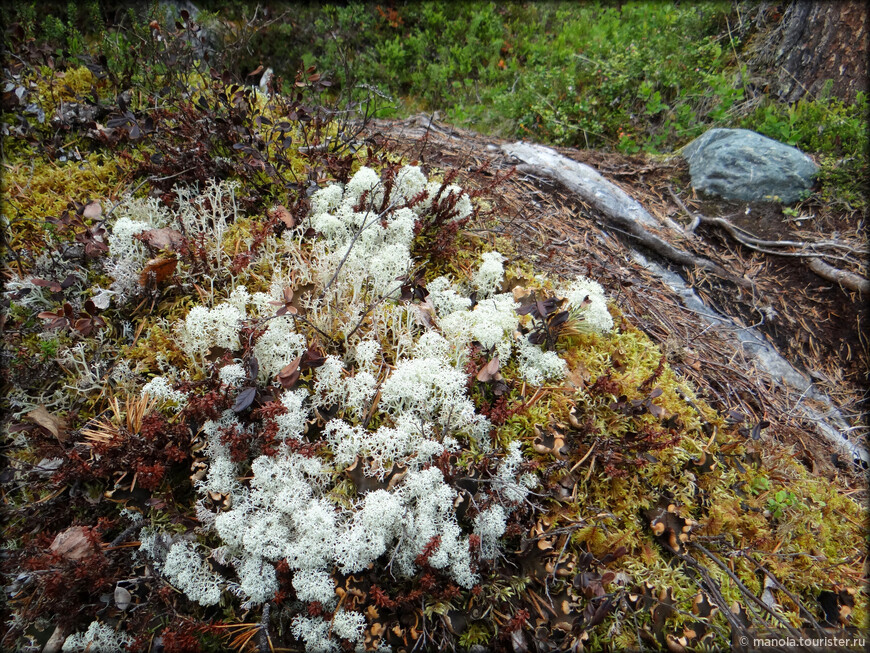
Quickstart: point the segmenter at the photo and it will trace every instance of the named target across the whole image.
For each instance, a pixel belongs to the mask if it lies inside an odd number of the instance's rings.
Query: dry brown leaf
[[[591,377],[588,371],[583,366],[579,366],[576,368],[570,369],[566,377],[566,380],[570,387],[577,388],[585,388]]]
[[[428,298],[418,304],[413,305],[417,310],[418,315],[423,323],[429,328],[434,328],[435,324],[435,310]]]
[[[60,442],[64,442],[67,438],[66,433],[66,424],[64,419],[50,413],[42,406],[40,406],[26,414],[27,418],[48,431]]]
[[[50,547],[51,552],[70,560],[80,560],[91,555],[95,552],[95,546],[88,537],[87,530],[81,526],[74,526],[63,531],[56,536]]]
[[[160,283],[172,275],[176,268],[178,260],[174,257],[158,257],[148,261],[140,276],[140,283],[145,286],[152,274],[155,282]]]
[[[293,387],[298,380],[301,374],[300,365],[302,359],[301,355],[283,368],[276,376],[276,378],[285,390]]]
[[[488,382],[494,380],[498,381],[502,378],[499,372],[500,363],[498,355],[492,358],[478,373],[476,379],[481,382]]]
[[[132,601],[132,595],[128,590],[117,585],[114,591],[114,599],[117,608],[123,611],[129,607]]]
[[[82,214],[84,218],[94,219],[100,217],[102,214],[102,207],[99,201],[95,200],[86,205],[83,210],[83,214]]]
[[[143,232],[136,237],[150,246],[160,250],[165,250],[173,252],[177,252],[183,243],[184,239],[183,235],[179,231],[166,227],[162,228],[154,229]]]
[[[270,217],[276,217],[282,221],[288,228],[293,228],[296,224],[296,220],[288,210],[287,208],[282,205],[275,205],[269,212]]]

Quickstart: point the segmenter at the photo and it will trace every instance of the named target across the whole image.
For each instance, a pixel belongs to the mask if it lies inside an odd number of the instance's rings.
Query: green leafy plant
[[[781,519],[789,508],[799,507],[803,505],[793,491],[784,490],[780,490],[767,500],[767,508],[775,519]]]

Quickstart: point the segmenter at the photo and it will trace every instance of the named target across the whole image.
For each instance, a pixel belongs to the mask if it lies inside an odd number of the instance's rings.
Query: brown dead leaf
[[[102,215],[102,207],[99,201],[95,200],[88,203],[84,208],[82,214],[84,218],[95,219]]]
[[[418,315],[423,323],[427,328],[434,328],[436,315],[434,307],[427,297],[426,299],[418,304],[413,305],[417,310]]]
[[[532,293],[522,286],[515,286],[512,290],[512,295],[515,301],[519,302],[523,304],[527,303]]]
[[[70,560],[80,560],[93,554],[96,550],[94,545],[88,537],[87,529],[81,526],[74,526],[63,531],[56,536],[50,547],[51,552]]]
[[[178,251],[184,241],[184,237],[179,231],[166,227],[162,228],[154,229],[143,232],[136,236],[139,240],[156,249],[174,252]]]
[[[45,407],[40,406],[25,415],[29,419],[49,432],[60,442],[64,442],[67,438],[65,420],[48,412]]]
[[[154,282],[160,283],[172,275],[176,268],[178,260],[174,257],[158,257],[148,261],[140,276],[140,283],[145,286],[153,274]]]
[[[301,355],[283,368],[276,376],[276,378],[285,390],[293,387],[298,380],[301,372],[300,365],[302,359]]]
[[[591,376],[586,368],[579,364],[576,368],[569,369],[566,379],[568,386],[576,389],[585,387],[591,378]]]
[[[277,205],[269,210],[269,217],[276,217],[282,221],[288,228],[293,228],[296,224],[296,220],[288,210],[287,208],[282,205]]]
[[[498,381],[502,378],[499,372],[500,362],[498,356],[495,356],[479,371],[476,378],[481,382],[488,382],[494,380]]]

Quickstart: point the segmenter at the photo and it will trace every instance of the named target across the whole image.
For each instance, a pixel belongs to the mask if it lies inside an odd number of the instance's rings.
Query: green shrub
[[[818,98],[806,98],[789,105],[768,101],[742,120],[740,125],[799,148],[819,155],[820,171],[821,199],[848,209],[860,209],[866,205],[868,164],[867,158],[868,144],[867,126],[868,108],[866,93],[858,93],[855,103],[849,104],[829,96],[831,85],[830,81]]]

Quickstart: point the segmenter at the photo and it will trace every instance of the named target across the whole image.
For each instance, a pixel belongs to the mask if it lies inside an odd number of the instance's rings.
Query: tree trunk
[[[830,2],[815,0],[793,0],[780,15],[780,8],[768,6],[759,7],[757,22],[779,21],[773,26],[765,29],[757,36],[749,66],[762,76],[772,80],[775,87],[768,89],[782,101],[792,103],[805,96],[818,97],[828,80],[832,80],[831,95],[851,103],[859,91],[867,92],[868,11],[864,2],[854,0]]]

